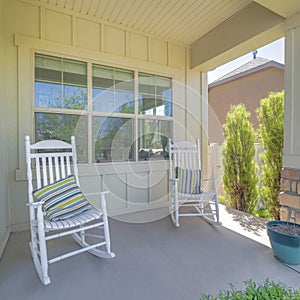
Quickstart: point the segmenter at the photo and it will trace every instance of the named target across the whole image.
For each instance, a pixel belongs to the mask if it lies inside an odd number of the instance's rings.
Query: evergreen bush
[[[261,184],[260,194],[265,203],[265,207],[269,212],[271,218],[280,219],[280,204],[279,199],[281,175],[283,150],[284,136],[283,129],[284,131],[284,92],[280,92],[278,93],[270,93],[268,98],[265,98],[261,100],[259,109],[257,111],[258,118],[260,122],[260,126],[258,132],[259,141],[263,149],[262,153],[260,155],[262,165]]]
[[[238,210],[250,213],[253,213],[257,202],[258,193],[257,182],[258,184],[257,167],[254,161],[255,153],[256,149],[254,144],[255,140],[255,132],[249,120],[250,114],[242,103],[238,105],[232,106],[226,117],[226,122],[223,127],[224,129],[225,140],[223,146],[222,153],[223,171],[224,169],[223,182],[225,197],[225,201],[227,205]]]

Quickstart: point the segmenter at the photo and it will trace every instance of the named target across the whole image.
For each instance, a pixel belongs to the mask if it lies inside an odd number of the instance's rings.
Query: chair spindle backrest
[[[174,178],[174,171],[177,166],[183,169],[201,170],[200,146],[198,137],[195,143],[188,142],[184,141],[185,142],[180,142],[172,143],[171,139],[169,139],[169,174],[170,178]]]
[[[46,140],[38,142],[34,144],[30,144],[30,139],[27,135],[25,138],[27,171],[28,184],[29,202],[33,202],[32,192],[34,188],[33,185],[33,180],[36,180],[36,187],[38,189],[73,174],[78,182],[78,173],[76,152],[75,139],[72,135],[71,140],[71,144],[57,140]],[[35,173],[33,177],[32,171]]]

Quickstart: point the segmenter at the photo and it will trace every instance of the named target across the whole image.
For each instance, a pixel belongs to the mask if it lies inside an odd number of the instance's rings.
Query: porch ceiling
[[[52,9],[71,12],[80,16],[116,26],[120,26],[129,30],[140,32],[160,38],[180,43],[191,47],[191,67],[206,71],[281,37],[284,35],[283,23],[286,18],[300,11],[300,1],[289,0],[196,0],[96,0],[19,0],[32,3]]]
[[[243,8],[252,1],[250,0],[171,0],[75,0],[28,0],[28,2],[33,2],[59,9],[72,11],[89,18],[95,18],[100,21],[106,22],[125,27],[131,30],[135,30],[148,33],[166,39],[189,45],[202,36]]]

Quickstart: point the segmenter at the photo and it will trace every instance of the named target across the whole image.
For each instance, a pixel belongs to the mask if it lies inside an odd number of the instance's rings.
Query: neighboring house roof
[[[208,87],[210,88],[239,78],[262,70],[268,68],[273,67],[284,70],[284,65],[275,61],[260,57],[258,57],[241,66],[225,75],[209,84]]]

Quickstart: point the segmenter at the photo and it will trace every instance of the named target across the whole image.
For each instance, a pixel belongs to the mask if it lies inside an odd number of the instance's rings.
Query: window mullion
[[[134,73],[134,101],[135,109],[134,128],[133,132],[134,134],[133,138],[135,150],[134,153],[134,161],[138,162],[138,116],[139,112],[138,109],[139,102],[138,104],[139,99],[138,94],[138,88],[139,84],[138,77],[138,71],[135,70]]]
[[[88,100],[88,105],[87,107],[88,117],[88,162],[89,164],[92,163],[93,151],[92,147],[93,143],[92,142],[92,113],[93,109],[92,100],[92,64],[91,62],[87,62],[87,86],[88,96],[87,94]]]

